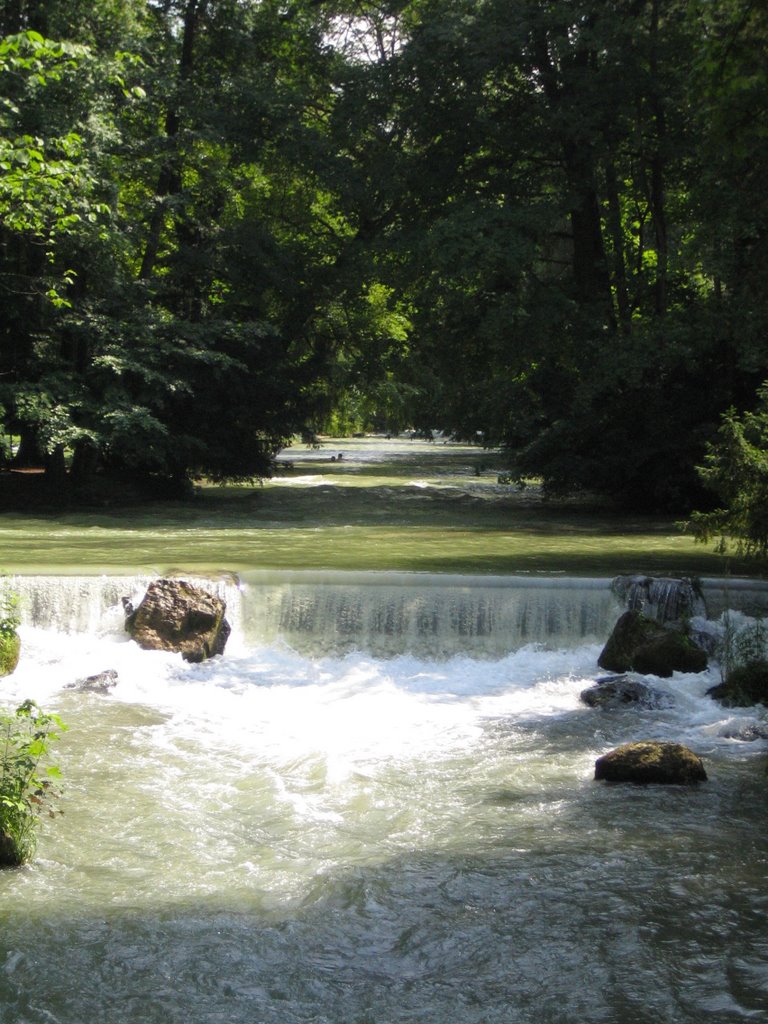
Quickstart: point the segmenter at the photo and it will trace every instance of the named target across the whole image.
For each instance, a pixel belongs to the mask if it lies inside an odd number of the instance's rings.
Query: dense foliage
[[[768,203],[762,181],[768,160],[768,14],[750,0],[355,0],[97,0],[93,3],[13,0],[0,13],[0,286],[5,314],[0,330],[0,397],[6,434],[21,440],[5,459],[44,464],[51,475],[83,482],[99,471],[183,482],[196,475],[241,480],[268,473],[272,456],[290,435],[325,429],[442,429],[509,449],[511,475],[542,477],[549,491],[591,490],[636,506],[685,508],[702,493],[697,470],[726,410],[750,414],[766,370]]]

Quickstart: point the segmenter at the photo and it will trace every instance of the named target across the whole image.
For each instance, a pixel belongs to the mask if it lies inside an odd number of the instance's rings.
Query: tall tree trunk
[[[39,442],[36,429],[26,424],[15,424],[19,437],[19,445],[11,464],[16,468],[40,468],[44,466],[46,456]]]
[[[668,297],[668,237],[664,188],[666,123],[662,93],[658,77],[659,0],[652,0],[650,33],[651,39],[650,61],[651,83],[650,104],[653,117],[655,138],[653,152],[650,159],[650,204],[653,222],[657,262],[654,295],[656,316],[662,316],[666,313]]]
[[[139,275],[142,280],[151,278],[162,241],[162,234],[169,198],[180,193],[182,185],[182,167],[177,145],[182,120],[181,113],[184,85],[189,81],[194,67],[195,45],[198,27],[207,7],[208,0],[188,0],[184,12],[178,76],[179,81],[175,103],[166,112],[164,129],[169,151],[168,156],[159,173],[156,191],[156,201],[149,224]]]
[[[573,243],[573,275],[577,299],[584,304],[600,303],[610,299],[610,283],[603,240],[599,201],[595,185],[595,170],[591,154],[582,146],[577,146],[569,140],[564,143],[564,158],[569,188],[572,199],[570,214]]]
[[[603,239],[599,199],[596,186],[596,170],[594,156],[588,143],[582,138],[572,138],[565,126],[561,143],[562,158],[570,200],[569,217],[572,233],[572,266],[575,295],[580,305],[593,307],[603,306],[610,320],[614,320],[610,282]],[[569,89],[575,88],[562,77],[553,63],[546,31],[542,29],[535,34],[534,50],[545,94],[554,112],[561,107]],[[583,81],[595,55],[585,47],[577,47],[570,58],[571,66],[577,70],[576,80]]]
[[[46,454],[44,464],[46,481],[54,486],[58,489],[65,487],[67,478],[66,474],[65,451],[63,445],[57,445],[51,452]]]
[[[631,309],[627,277],[625,250],[617,175],[613,160],[610,156],[606,161],[605,174],[608,209],[607,223],[613,252],[612,259],[612,278],[619,324],[623,333],[629,333],[631,318]]]

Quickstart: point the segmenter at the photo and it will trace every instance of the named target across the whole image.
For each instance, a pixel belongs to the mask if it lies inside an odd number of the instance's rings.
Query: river
[[[216,585],[227,598],[233,633],[224,656],[195,666],[174,655],[141,651],[123,635],[120,596],[138,597],[150,576],[139,557],[133,574],[80,573],[74,557],[66,571],[21,575],[24,656],[15,674],[1,682],[4,704],[32,697],[71,725],[55,752],[63,771],[62,816],[44,822],[34,863],[0,875],[0,1021],[4,1024],[568,1024],[694,1024],[768,1020],[768,809],[762,715],[754,709],[725,710],[705,695],[719,671],[651,681],[667,698],[662,708],[597,711],[578,698],[599,673],[596,656],[621,606],[602,577],[410,573],[397,569],[258,568],[231,563]],[[685,788],[607,786],[593,781],[594,759],[621,742],[641,737],[681,740],[703,757],[710,780]],[[108,696],[80,692],[72,683],[111,667],[119,681]]]

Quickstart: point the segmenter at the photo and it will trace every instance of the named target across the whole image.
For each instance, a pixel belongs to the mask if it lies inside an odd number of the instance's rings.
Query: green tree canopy
[[[591,490],[638,507],[682,507],[703,493],[696,471],[726,409],[751,410],[766,375],[765,200],[766,14],[749,0],[721,3],[645,0],[155,0],[16,3],[4,6],[0,55],[0,281],[7,313],[0,331],[0,394],[6,431],[23,439],[17,458],[43,459],[60,474],[69,455],[74,476],[95,468],[160,478],[245,479],[268,472],[275,450],[293,434],[329,427],[439,428],[507,447],[512,474],[541,476],[548,491]]]

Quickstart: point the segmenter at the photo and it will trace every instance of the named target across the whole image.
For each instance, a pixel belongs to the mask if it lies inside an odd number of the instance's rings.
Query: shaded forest
[[[275,453],[292,438],[327,432],[437,430],[507,450],[510,480],[537,477],[553,495],[586,491],[634,508],[681,511],[711,505],[707,484],[731,502],[752,470],[759,494],[768,495],[763,383],[768,376],[768,10],[749,0],[281,0],[4,0],[0,5],[0,462],[7,468],[44,467],[47,482],[87,494],[95,479],[135,480],[178,494],[195,478],[241,482],[270,474]],[[751,444],[751,470],[727,454]]]

